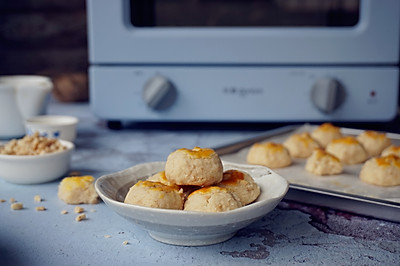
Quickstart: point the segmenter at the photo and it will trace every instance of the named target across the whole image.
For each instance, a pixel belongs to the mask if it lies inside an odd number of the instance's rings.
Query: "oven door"
[[[223,1],[207,1],[151,0],[146,1],[122,0],[111,1],[107,0],[87,0],[89,33],[89,50],[91,63],[102,64],[266,64],[397,64],[399,56],[399,35],[400,1],[396,0],[381,1],[377,0],[356,0],[355,18],[345,25],[297,25],[299,23],[276,25],[273,18],[267,23],[262,22],[248,23],[245,12],[258,12],[258,16],[268,15],[267,9],[263,10],[262,2],[286,3],[283,1],[257,1],[253,0]],[[243,24],[236,21],[218,22],[211,25],[191,19],[194,15],[186,14],[189,9],[178,10],[183,3],[193,3],[198,5],[194,12],[199,17],[210,16],[206,7],[212,4],[219,4],[222,8],[234,5],[253,6],[253,10],[243,9]],[[181,20],[170,21],[162,15],[170,12]],[[346,6],[349,1],[322,1],[331,4],[335,10],[335,2]],[[328,16],[335,16],[336,12],[329,12],[329,8],[319,3],[323,10],[328,9]],[[138,14],[145,18],[136,23]],[[142,5],[151,2],[150,8]],[[288,5],[296,1],[286,1]],[[289,5],[286,9],[295,8]],[[160,21],[159,25],[153,21]],[[302,3],[297,6],[306,6]],[[163,24],[163,19],[168,21]]]

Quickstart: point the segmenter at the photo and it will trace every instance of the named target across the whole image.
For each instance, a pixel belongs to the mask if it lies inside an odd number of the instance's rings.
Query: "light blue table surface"
[[[16,185],[0,180],[0,198],[7,201],[0,204],[0,265],[258,265],[400,265],[400,224],[345,213],[325,208],[314,207],[284,200],[277,208],[257,222],[238,232],[235,237],[223,243],[209,246],[195,247],[176,246],[160,243],[154,240],[142,229],[130,223],[110,210],[104,203],[93,205],[82,205],[88,219],[81,222],[75,222],[74,206],[66,204],[57,198],[59,180],[49,183],[37,185]],[[166,160],[167,155],[177,148],[198,146],[205,147],[213,147],[253,136],[259,133],[249,130],[202,130],[138,129],[110,130],[98,119],[92,113],[87,103],[64,104],[52,101],[47,113],[77,116],[80,120],[75,150],[72,157],[71,170],[96,177],[128,168],[138,163]],[[24,203],[24,209],[19,211],[10,210],[10,197]],[[36,211],[35,206],[44,205],[48,210],[41,212]],[[34,195],[40,195],[44,202],[38,203],[34,201]],[[61,215],[61,210],[68,210],[68,214]],[[127,246],[122,243],[128,241]]]

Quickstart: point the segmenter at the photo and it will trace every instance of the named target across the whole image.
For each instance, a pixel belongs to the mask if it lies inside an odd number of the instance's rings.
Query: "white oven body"
[[[108,120],[163,121],[217,121],[258,122],[281,121],[388,121],[396,115],[399,83],[399,51],[400,1],[361,0],[359,22],[353,27],[284,28],[280,27],[234,27],[192,28],[188,27],[138,28],[131,25],[128,18],[129,1],[87,0],[88,10],[90,98],[92,108],[100,118]],[[175,89],[176,96],[169,108],[156,109],[143,99],[143,91],[150,80],[160,75]],[[317,102],[323,105],[330,100],[331,88],[314,88],[320,80],[337,81],[343,89],[339,92],[343,95],[333,109],[321,109]],[[316,89],[318,96],[313,95]]]

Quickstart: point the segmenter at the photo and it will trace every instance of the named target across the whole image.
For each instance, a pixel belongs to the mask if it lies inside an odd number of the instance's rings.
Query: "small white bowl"
[[[151,237],[161,242],[174,245],[193,246],[209,245],[219,243],[227,240],[234,236],[238,230],[247,226],[272,211],[285,195],[288,189],[288,184],[286,180],[268,168],[261,166],[254,166],[224,162],[224,170],[233,169],[244,171],[250,174],[261,188],[261,193],[256,201],[248,205],[234,210],[217,213],[198,212],[178,210],[173,210],[153,208],[127,204],[123,202],[126,195],[130,187],[138,181],[146,178],[160,171],[164,170],[165,162],[152,162],[137,165],[119,172],[103,176],[97,179],[95,186],[97,192],[104,202],[114,211],[131,222],[140,226],[147,230]]]
[[[68,148],[62,151],[40,155],[6,155],[0,154],[0,178],[1,178],[11,183],[20,184],[36,184],[43,183],[55,180],[67,173],[70,167],[71,155],[75,147],[73,143],[68,141],[60,140],[61,144]]]
[[[76,129],[78,122],[78,118],[70,116],[50,115],[44,115],[42,116],[38,116],[27,119],[25,122],[26,131],[27,135],[31,135],[37,131],[42,136],[50,138],[55,138],[69,141],[74,143],[76,136]]]

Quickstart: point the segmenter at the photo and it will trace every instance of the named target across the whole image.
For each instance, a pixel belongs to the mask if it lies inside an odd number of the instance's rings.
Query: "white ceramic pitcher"
[[[25,76],[0,76],[0,139],[6,139],[23,136],[25,132],[24,120],[31,117],[45,114],[50,93],[53,87],[53,85],[49,77],[42,76],[29,75]]]

